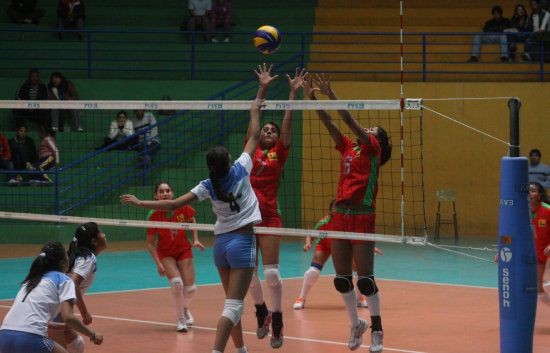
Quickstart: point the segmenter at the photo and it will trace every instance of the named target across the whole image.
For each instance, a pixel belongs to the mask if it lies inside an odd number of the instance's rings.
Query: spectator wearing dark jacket
[[[48,90],[46,85],[39,79],[39,72],[36,68],[29,70],[29,78],[24,82],[21,85],[17,90],[15,96],[16,100],[48,100]],[[31,108],[27,109],[16,109],[13,111],[15,120],[15,127],[25,124],[26,119],[33,120],[41,126],[48,127],[50,126],[49,112],[43,109],[36,109]]]
[[[530,0],[530,6],[532,11],[527,24],[527,32],[535,32],[527,38],[525,46],[525,53],[521,56],[525,61],[530,61],[534,58],[536,59],[540,50],[541,45],[540,41],[544,35],[544,34],[548,32],[550,28],[550,14],[541,7],[539,0]],[[547,43],[548,46],[550,43]]]
[[[229,35],[231,28],[231,4],[226,0],[217,0],[212,4],[211,17],[211,30],[215,31],[218,26],[223,26],[224,32],[224,42],[230,42]],[[211,41],[215,43],[219,41],[212,35]]]
[[[27,136],[27,127],[23,125],[17,128],[16,136],[8,140],[8,142],[11,152],[11,159],[15,170],[26,170],[24,169],[32,170],[34,165],[38,160],[38,156],[36,146],[34,140]],[[22,181],[23,177],[19,174],[16,179],[18,181]]]
[[[529,16],[528,16],[525,8],[522,4],[518,4],[515,8],[514,13],[510,21],[511,23],[511,27],[503,31],[506,32],[516,33],[518,34],[509,35],[507,39],[509,44],[509,56],[511,60],[515,60],[515,54],[517,50],[517,43],[525,42],[527,38],[527,34],[521,34],[528,31],[528,22]]]
[[[48,95],[50,100],[79,100],[79,95],[73,83],[65,78],[60,72],[55,72],[51,74],[50,82],[48,84]],[[83,128],[79,111],[75,109],[69,109],[65,110],[57,109],[51,109],[51,126],[54,131],[63,131],[63,122],[59,125],[60,115],[63,113],[70,115],[77,131],[82,132]]]
[[[83,30],[84,28],[85,13],[84,0],[59,0],[57,11],[58,21],[58,29],[62,30],[72,28],[79,30]],[[84,38],[82,33],[78,31],[78,39],[83,40]],[[59,38],[63,40],[63,33],[59,31]]]
[[[45,12],[44,9],[35,7],[37,6],[37,0],[12,0],[10,5],[7,11],[8,15],[13,22],[19,24],[25,23],[29,23],[38,24],[40,18],[44,16]]]
[[[508,53],[508,47],[507,36],[502,34],[489,34],[485,35],[476,35],[474,38],[474,42],[471,56],[468,62],[477,62],[480,52],[480,47],[482,43],[500,44],[501,49],[500,50],[501,61],[506,62],[509,60]],[[503,17],[503,9],[499,6],[494,6],[492,9],[493,18],[485,23],[483,28],[483,32],[488,33],[497,33],[502,32],[506,29],[512,27],[509,19]]]

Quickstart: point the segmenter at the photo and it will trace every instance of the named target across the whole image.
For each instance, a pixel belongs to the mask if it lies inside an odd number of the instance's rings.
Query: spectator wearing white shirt
[[[109,131],[108,135],[104,140],[104,144],[94,149],[98,150],[102,149],[121,140],[126,140],[123,142],[121,142],[111,148],[115,150],[124,150],[129,148],[136,144],[133,139],[126,139],[135,133],[134,129],[133,122],[127,119],[127,113],[124,111],[119,111],[117,114],[117,119],[111,122]]]
[[[540,0],[530,0],[530,6],[532,11],[527,24],[527,32],[535,32],[526,39],[525,54],[522,54],[522,59],[526,61],[530,61],[538,58],[541,44],[540,40],[545,36],[545,33],[549,31],[550,21],[550,13],[544,10],[540,4]],[[547,41],[546,45],[550,44]]]
[[[187,31],[194,31],[200,27],[204,31],[206,32],[210,30],[210,14],[212,6],[212,0],[189,0],[189,4],[188,8],[190,17],[187,23]],[[204,37],[205,41],[210,41],[210,34],[206,33],[205,32]],[[190,34],[189,39],[191,40],[194,38]]]
[[[158,135],[158,127],[156,126],[157,122],[155,116],[150,112],[146,112],[143,110],[134,110],[135,118],[132,120],[134,129],[136,133],[143,131],[147,131],[139,135],[138,140],[138,145],[136,150],[142,155],[145,150],[145,157],[147,166],[151,166],[151,158],[159,151],[160,147],[161,141]]]

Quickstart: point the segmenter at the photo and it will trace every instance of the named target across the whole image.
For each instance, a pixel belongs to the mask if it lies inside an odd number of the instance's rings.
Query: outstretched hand
[[[299,68],[296,68],[296,70],[294,78],[292,78],[287,74],[286,76],[289,82],[290,90],[294,92],[300,91],[298,90],[305,86],[305,80],[308,76],[308,72],[305,72],[305,68],[302,68],[301,72],[299,72]]]
[[[258,65],[259,70],[258,71],[254,70],[259,79],[260,86],[265,87],[269,86],[278,76],[279,75],[271,76],[271,71],[273,67],[272,63],[269,68],[268,70],[265,63],[263,63],[263,68],[262,65]]]
[[[315,99],[315,91],[319,91],[319,88],[317,88],[313,87],[313,80],[310,74],[306,78],[305,83],[303,87],[304,93],[310,100],[313,99]]]
[[[315,79],[313,81],[319,88],[319,92],[327,96],[329,96],[334,93],[333,92],[330,86],[331,78],[331,77],[326,78],[325,74],[323,72],[321,75],[317,74]]]
[[[133,195],[129,194],[125,194],[120,196],[120,202],[124,204],[129,204],[135,206],[136,206],[139,204],[140,200],[136,197]]]

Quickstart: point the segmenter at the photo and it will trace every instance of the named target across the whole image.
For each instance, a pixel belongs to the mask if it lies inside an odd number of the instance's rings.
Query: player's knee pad
[[[242,316],[244,309],[244,301],[236,299],[227,299],[226,298],[222,315],[232,321],[233,325],[236,325],[240,320]]]
[[[362,294],[368,297],[369,297],[378,293],[378,289],[375,282],[373,274],[368,276],[359,276],[358,280],[357,281],[357,286]]]
[[[183,290],[184,286],[184,285],[183,281],[181,277],[175,277],[170,280],[170,285],[172,290],[175,291],[179,291]]]
[[[66,348],[69,353],[83,353],[85,348],[85,342],[82,336],[78,335],[76,339],[71,342],[67,344]]]
[[[352,279],[353,279],[352,275],[336,275],[334,279],[334,285],[337,291],[341,293],[348,293],[353,290],[354,287]]]
[[[183,288],[184,292],[184,296],[188,298],[189,298],[193,297],[196,291],[196,285],[194,284],[190,286],[184,286]]]
[[[279,285],[282,283],[279,271],[279,265],[277,264],[274,264],[270,265],[265,265],[264,268],[264,277],[266,282],[269,287],[274,287]]]
[[[313,262],[312,262],[310,266],[316,268],[320,271],[322,271],[323,267],[323,265]]]
[[[547,281],[543,283],[543,289],[545,293],[549,296],[550,296],[550,281]]]

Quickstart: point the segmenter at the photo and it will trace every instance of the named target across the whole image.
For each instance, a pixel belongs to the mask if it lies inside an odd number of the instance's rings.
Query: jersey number
[[[351,163],[354,157],[348,156],[344,158],[344,175],[348,175],[350,173],[351,169]]]
[[[255,175],[255,176],[259,176],[260,174],[263,170],[267,164],[267,163],[260,158],[258,158],[258,163],[259,161],[262,165],[258,171]]]

